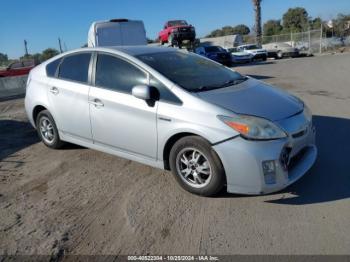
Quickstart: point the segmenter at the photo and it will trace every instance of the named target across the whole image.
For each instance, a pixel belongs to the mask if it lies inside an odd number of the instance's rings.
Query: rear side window
[[[51,77],[55,77],[57,68],[59,64],[62,59],[60,58],[61,59],[57,59],[50,63],[46,66],[46,70],[47,76]]]
[[[79,53],[81,54],[70,55],[66,57],[64,57],[62,62],[59,68],[59,78],[75,81],[85,83],[89,82],[88,81],[88,72],[91,55],[90,53]]]
[[[22,62],[17,62],[13,63],[10,67],[12,69],[16,69],[24,67],[23,66]]]
[[[96,86],[118,91],[118,92],[131,93],[132,88],[137,85],[147,84],[147,75],[142,71],[133,65],[126,61],[110,55],[100,54],[98,56],[96,67],[96,73],[95,84]]]
[[[26,67],[30,67],[34,66],[34,61],[23,61],[23,66]]]

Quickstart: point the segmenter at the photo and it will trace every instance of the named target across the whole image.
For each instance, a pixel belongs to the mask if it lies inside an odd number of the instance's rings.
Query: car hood
[[[243,114],[261,117],[274,121],[282,120],[298,113],[303,110],[303,104],[300,100],[285,92],[260,81],[250,78],[240,84],[239,84],[225,88],[202,92],[197,93],[199,97],[206,101],[224,108],[238,114]]]
[[[238,56],[251,56],[251,54],[247,52],[234,52],[230,54],[233,54],[231,55]]]

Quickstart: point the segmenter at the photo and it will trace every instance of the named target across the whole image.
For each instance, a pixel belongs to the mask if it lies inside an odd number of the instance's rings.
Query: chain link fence
[[[270,36],[262,36],[262,44],[277,43],[286,43],[300,50],[300,52],[310,54],[337,51],[343,51],[350,48],[350,36],[334,37],[326,37],[325,32],[321,29],[316,30],[312,30],[304,32],[296,33],[283,34]]]

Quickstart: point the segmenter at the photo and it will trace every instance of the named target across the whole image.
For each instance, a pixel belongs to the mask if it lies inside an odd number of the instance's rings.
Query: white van
[[[103,21],[93,22],[89,29],[88,36],[88,47],[107,46],[114,46],[137,45],[147,45],[147,41],[145,28],[143,22],[138,20],[118,19],[113,19],[108,21]]]

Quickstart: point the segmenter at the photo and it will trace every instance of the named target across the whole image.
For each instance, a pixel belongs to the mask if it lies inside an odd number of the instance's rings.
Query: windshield
[[[165,52],[139,55],[136,57],[162,74],[170,80],[187,90],[192,92],[196,92],[210,90],[236,84],[247,79],[247,78],[234,71],[229,69],[222,65],[216,63],[197,55],[189,53],[184,53],[180,51],[173,52]]]
[[[172,26],[170,27],[174,26],[183,25],[187,25],[187,22],[183,20],[176,20],[174,21],[170,21],[168,22],[168,26]]]
[[[205,47],[205,51],[208,52],[220,52],[224,51],[223,48],[222,48],[218,46],[208,46],[210,47]]]
[[[260,49],[261,47],[257,45],[250,45],[243,47],[247,50]]]

